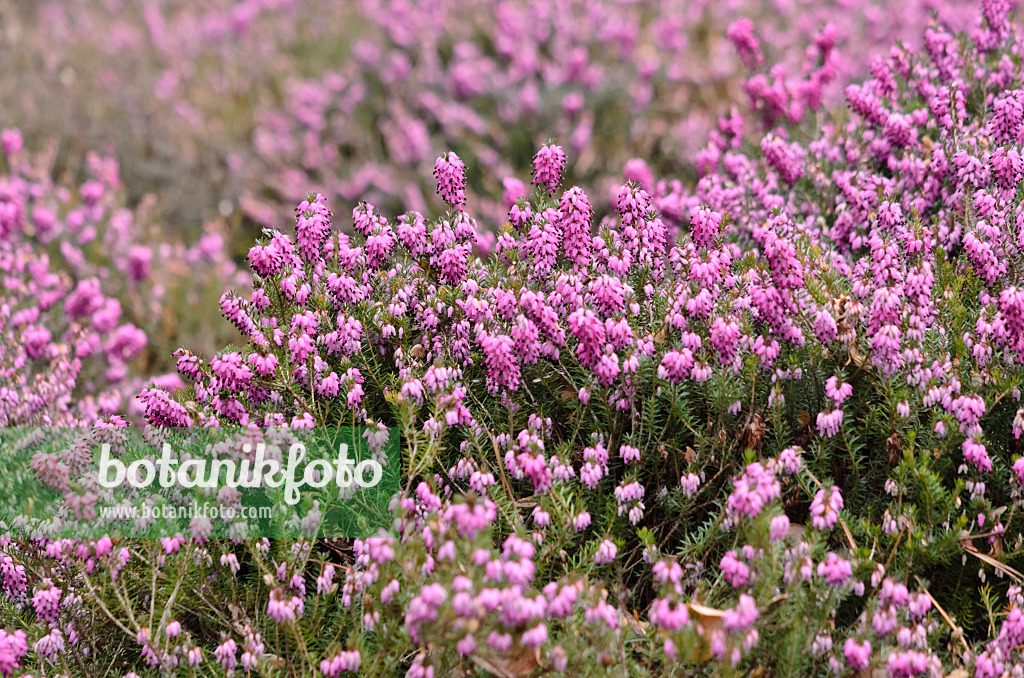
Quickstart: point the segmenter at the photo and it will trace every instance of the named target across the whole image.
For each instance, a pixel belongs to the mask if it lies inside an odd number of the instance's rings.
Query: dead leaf
[[[471,659],[476,666],[501,678],[521,678],[531,675],[540,667],[539,650],[532,650],[515,643],[506,654],[489,658],[482,657],[476,654],[472,655]]]
[[[227,607],[231,615],[231,624],[235,631],[244,636],[250,632],[249,626],[250,626],[248,617],[245,611],[238,606],[232,603],[228,603]]]
[[[860,352],[855,342],[850,342],[848,349],[851,360],[855,363],[858,368],[868,369],[870,368],[865,368],[865,358]]]
[[[754,412],[748,420],[744,428],[741,442],[744,448],[759,449],[765,434],[765,429],[762,419],[758,413]]]
[[[969,553],[973,555],[983,562],[1008,575],[1020,584],[1024,584],[1024,576],[1018,571],[1010,566],[1005,564],[986,554],[982,553],[969,542],[961,541],[961,546]]]
[[[696,454],[695,450],[691,447],[687,445],[684,455],[684,459],[690,464],[694,463],[696,459]]]
[[[804,525],[796,524],[791,524],[787,531],[786,536],[792,539],[793,541],[798,542],[802,541],[806,532],[806,528]]]
[[[894,432],[886,441],[886,447],[888,454],[889,463],[892,467],[897,464],[900,458],[902,451],[902,444],[898,433]]]
[[[724,611],[694,603],[689,603],[688,607],[692,617],[695,616],[699,625],[703,630],[701,643],[691,657],[691,661],[706,662],[710,660],[713,655],[709,642],[709,637],[713,631],[721,630]]]
[[[636,611],[634,610],[631,616],[626,614],[621,608],[618,611],[618,619],[621,626],[627,627],[639,636],[646,636],[650,624],[640,620]]]

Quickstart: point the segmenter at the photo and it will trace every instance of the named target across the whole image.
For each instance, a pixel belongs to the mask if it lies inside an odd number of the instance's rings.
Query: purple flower
[[[448,152],[438,157],[435,163],[434,175],[437,180],[437,193],[450,205],[455,208],[460,208],[465,202],[465,166],[459,157],[454,152]]]
[[[844,506],[842,495],[837,487],[833,486],[827,490],[822,489],[817,492],[811,504],[810,510],[812,525],[818,530],[831,531],[839,519],[839,512]]]
[[[866,669],[870,660],[872,650],[870,642],[866,640],[859,642],[850,637],[844,644],[843,652],[847,662],[853,670],[858,671]]]
[[[535,155],[533,161],[533,183],[545,189],[549,192],[554,192],[560,184],[566,161],[565,153],[561,147],[553,144],[545,144]]]
[[[595,563],[599,565],[610,563],[614,560],[617,554],[617,548],[615,544],[609,540],[605,539],[600,544],[594,558]]]

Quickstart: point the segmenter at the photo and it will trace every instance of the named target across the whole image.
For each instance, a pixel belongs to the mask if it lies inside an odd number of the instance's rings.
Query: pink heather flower
[[[233,575],[237,573],[240,569],[240,564],[237,558],[237,556],[233,553],[222,554],[220,561],[222,566],[228,567]]]
[[[817,571],[819,577],[823,578],[828,585],[837,586],[845,583],[852,575],[852,567],[849,562],[841,558],[834,553],[829,553],[825,561],[819,563]]]
[[[491,393],[495,394],[504,389],[514,391],[518,389],[520,381],[520,367],[514,351],[514,340],[509,335],[493,335],[483,334],[478,340],[485,355],[485,361],[488,372],[488,388]]]
[[[602,623],[609,628],[613,629],[618,627],[618,618],[616,609],[603,600],[599,600],[596,606],[587,609],[585,613],[585,619],[588,624],[597,624]]]
[[[778,541],[784,538],[787,534],[790,527],[790,521],[787,516],[784,514],[775,517],[771,520],[769,529],[770,539],[772,541]]]
[[[436,582],[423,587],[419,594],[410,601],[406,610],[405,619],[405,624],[414,642],[419,643],[419,627],[426,622],[431,622],[437,619],[438,610],[448,597],[448,592],[442,584]]]
[[[649,193],[653,192],[655,188],[655,182],[654,175],[645,161],[641,158],[631,158],[623,167],[623,172],[624,176],[627,181],[635,181],[641,188]]]
[[[731,514],[751,517],[759,515],[765,503],[772,501],[780,496],[781,488],[779,483],[774,474],[768,471],[759,463],[749,464],[741,475],[733,479],[734,490],[727,500],[727,509]]]
[[[150,274],[152,257],[152,250],[148,247],[137,245],[130,249],[128,257],[128,270],[130,279],[134,282],[139,282],[147,278]]]
[[[237,665],[236,653],[238,648],[237,644],[234,640],[229,638],[215,649],[214,654],[217,660],[225,671],[230,675]]]
[[[536,626],[523,633],[521,637],[521,644],[526,647],[531,648],[538,648],[548,640],[548,632],[545,624],[541,623]]]
[[[0,146],[9,158],[19,153],[23,147],[23,140],[20,130],[13,128],[8,128],[0,131]]]
[[[794,446],[783,450],[779,457],[779,462],[786,472],[792,474],[798,472],[802,467],[802,447]]]
[[[33,644],[34,651],[42,658],[49,658],[54,655],[65,651],[65,644],[64,637],[59,629],[53,628],[48,634],[43,636]],[[25,678],[31,678],[27,673]]]
[[[652,572],[656,581],[663,585],[669,582],[676,584],[680,583],[683,571],[678,562],[672,561],[659,560],[652,566]]]
[[[435,163],[434,175],[437,180],[437,193],[450,205],[455,208],[461,208],[465,201],[465,165],[455,153],[449,152],[438,157]]]
[[[1024,456],[1014,461],[1012,468],[1016,480],[1019,487],[1024,488]]]
[[[870,642],[866,640],[858,642],[851,638],[845,642],[843,652],[847,662],[853,670],[858,671],[866,669],[870,659],[872,650]]]
[[[624,480],[614,491],[617,504],[618,515],[621,516],[628,511],[628,516],[631,524],[636,525],[643,516],[645,505],[641,500],[645,494],[645,487],[636,481],[628,482]]]
[[[639,461],[640,457],[640,450],[634,446],[628,445],[621,445],[619,451],[619,455],[626,463]]]
[[[433,666],[428,665],[424,665],[427,659],[425,653],[421,652],[414,659],[406,675],[406,678],[435,678],[435,674]]]
[[[651,623],[660,628],[675,632],[688,625],[690,621],[687,606],[682,604],[674,606],[668,599],[658,598],[652,604],[649,614]]]
[[[565,167],[566,157],[562,147],[552,144],[548,144],[541,147],[535,156],[533,162],[533,183],[551,192],[555,191],[561,182],[562,173]]]
[[[471,634],[467,634],[460,639],[457,644],[456,647],[458,653],[463,656],[469,656],[476,650],[476,640]]]
[[[910,597],[908,605],[908,609],[912,617],[916,619],[922,619],[930,610],[932,605],[930,597],[923,593],[917,593]]]
[[[500,633],[496,631],[492,631],[488,637],[487,646],[501,653],[507,652],[512,646],[513,640],[510,634],[504,633]],[[496,601],[495,606],[496,607],[498,603]]]
[[[837,376],[832,376],[826,381],[825,390],[827,396],[835,400],[837,406],[841,405],[843,401],[852,395],[852,385],[848,383],[841,383]]]
[[[892,604],[897,608],[901,608],[909,602],[909,592],[907,588],[904,584],[896,582],[890,578],[886,578],[882,581],[879,596],[879,603],[885,605]]]
[[[62,590],[52,585],[48,588],[37,591],[32,600],[32,604],[37,614],[37,621],[42,624],[53,624],[57,622],[59,611]]]
[[[830,532],[837,522],[839,516],[838,512],[844,505],[842,496],[838,487],[832,486],[828,490],[822,489],[817,492],[811,505],[810,510],[813,528]]]
[[[576,532],[581,532],[589,526],[591,522],[591,515],[585,511],[579,514],[574,518],[573,523]]]
[[[170,621],[165,628],[165,632],[167,636],[171,638],[176,637],[180,634],[182,628],[180,623],[175,620]]]
[[[962,449],[965,460],[971,462],[978,471],[992,471],[992,464],[985,446],[973,437],[969,437],[962,443]]]
[[[469,482],[470,488],[479,494],[486,494],[486,489],[496,483],[496,479],[493,474],[475,471],[472,474]]]
[[[739,560],[738,555],[736,551],[729,551],[722,558],[720,565],[723,577],[729,584],[735,588],[739,588],[745,586],[750,580],[750,569],[746,564]]]
[[[561,217],[558,226],[562,232],[562,242],[566,258],[573,263],[574,268],[578,269],[587,267],[591,261],[592,250],[591,223],[593,211],[586,195],[581,189],[574,187],[564,193],[559,203],[559,213]]]
[[[50,344],[52,337],[50,332],[47,328],[40,325],[30,325],[23,331],[21,339],[25,350],[25,354],[31,359],[38,359],[43,358],[47,348]]]
[[[788,144],[782,139],[774,135],[766,135],[761,143],[761,150],[767,164],[775,169],[781,179],[791,187],[804,175],[805,154],[803,149],[798,143]]]
[[[595,563],[599,565],[606,564],[614,561],[617,554],[617,546],[611,541],[606,539],[601,542],[595,555]]]
[[[274,589],[271,593],[268,604],[267,613],[269,617],[279,624],[283,624],[296,618],[296,608],[300,606],[302,600],[297,597],[290,596],[281,589]]]
[[[722,616],[723,628],[727,631],[734,633],[744,631],[750,627],[759,615],[755,600],[750,596],[746,594],[741,594],[738,602],[735,608],[725,610]]]
[[[691,350],[687,348],[683,348],[679,350],[670,350],[665,353],[659,366],[657,371],[658,377],[676,384],[680,384],[689,377],[694,367],[694,358]]]
[[[815,636],[814,640],[812,641],[811,650],[812,655],[816,657],[821,657],[830,651],[834,645],[831,636],[826,632],[822,632]]]
[[[759,42],[753,33],[753,22],[746,18],[740,18],[731,24],[727,29],[726,36],[735,46],[745,66],[751,70],[755,70],[763,64],[764,57],[761,52]]]
[[[325,565],[321,574],[317,579],[317,591],[318,595],[327,595],[330,591],[335,575],[335,566],[329,563]]]
[[[343,651],[329,658],[323,660],[320,665],[320,672],[330,678],[336,678],[343,672],[357,672],[361,665],[361,655],[359,651]]]
[[[568,658],[564,649],[561,645],[556,645],[548,654],[548,660],[551,664],[554,671],[559,672],[566,672],[568,665]]]
[[[820,435],[830,438],[837,434],[842,424],[843,416],[843,411],[840,409],[835,409],[830,412],[819,412],[817,416],[817,425]]]
[[[951,405],[953,413],[960,422],[960,429],[962,433],[969,434],[977,430],[981,416],[983,415],[986,409],[985,400],[978,396],[971,395],[969,396],[961,396],[952,401]]]
[[[829,312],[821,309],[815,317],[814,326],[814,332],[819,341],[823,343],[827,343],[834,340],[838,337],[838,327],[836,321]]]
[[[602,387],[607,388],[614,382],[621,372],[618,354],[609,351],[602,355],[593,369],[598,381]]]
[[[711,248],[720,236],[722,218],[720,214],[701,204],[692,214],[690,221],[692,240],[697,247]]]
[[[306,262],[315,263],[322,258],[324,245],[329,237],[331,228],[330,213],[327,209],[325,196],[316,194],[308,196],[297,208],[298,214],[296,224],[296,244],[299,254]]]
[[[19,629],[9,634],[4,630],[0,629],[0,673],[6,676],[10,676],[15,670],[19,668],[19,662],[28,650],[27,638],[25,632]]]
[[[886,670],[889,676],[893,678],[908,678],[919,675],[927,671],[929,666],[928,655],[916,650],[906,650],[904,651],[894,652],[889,655],[886,662]]]
[[[738,347],[742,332],[738,323],[719,317],[712,324],[710,331],[710,341],[718,352],[721,364],[729,364],[732,360]]]
[[[681,477],[680,482],[683,492],[688,497],[692,497],[699,489],[701,481],[699,476],[691,472]]]
[[[576,352],[581,362],[587,367],[593,369],[603,354],[606,341],[606,333],[604,324],[591,309],[580,308],[571,313],[567,319],[570,332],[575,336],[578,341]]]

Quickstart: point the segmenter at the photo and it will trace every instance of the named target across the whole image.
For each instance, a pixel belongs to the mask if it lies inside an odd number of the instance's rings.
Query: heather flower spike
[[[450,206],[460,209],[465,202],[465,165],[453,151],[440,155],[435,163],[434,175],[437,180],[437,192]]]
[[[552,143],[550,143],[541,147],[533,159],[533,183],[549,192],[555,192],[560,185],[565,167],[566,158],[565,153],[561,147]]]

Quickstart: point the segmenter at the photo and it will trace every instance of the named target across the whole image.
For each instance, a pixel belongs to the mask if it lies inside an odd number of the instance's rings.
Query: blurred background
[[[840,104],[844,84],[865,73],[896,39],[917,44],[934,15],[956,30],[972,27],[979,15],[975,3],[956,0],[559,0],[540,3],[527,0],[71,0],[53,1],[0,0],[0,114],[5,127],[20,127],[29,148],[58,142],[55,171],[81,172],[88,150],[116,157],[131,205],[152,194],[167,237],[198,231],[207,220],[227,217],[245,244],[260,231],[245,224],[285,226],[295,204],[309,189],[325,192],[336,214],[348,214],[359,200],[369,200],[388,215],[436,209],[432,172],[435,156],[452,149],[467,163],[473,192],[469,206],[479,218],[502,219],[502,180],[510,176],[528,181],[528,164],[539,144],[553,138],[568,151],[570,181],[586,187],[599,205],[622,180],[627,161],[641,157],[655,178],[694,181],[696,155],[720,117],[736,106],[744,115],[751,102],[743,83],[759,73],[774,98],[799,98],[807,74],[819,67],[821,41],[835,44],[822,94],[825,106]],[[764,60],[747,64],[729,35],[730,26],[749,18]]]

